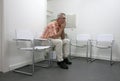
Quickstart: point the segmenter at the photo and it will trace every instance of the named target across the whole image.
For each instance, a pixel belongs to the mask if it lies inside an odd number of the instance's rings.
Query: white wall
[[[15,29],[23,30],[24,29],[29,29],[40,34],[43,30],[46,24],[46,0],[4,0],[4,41],[5,39],[4,45],[5,51],[4,49],[6,56],[5,54],[6,61],[5,59],[6,67],[9,67],[5,69],[7,70],[5,71],[8,71],[8,69],[13,69],[20,66],[24,65],[28,62],[30,61],[31,57],[31,55],[23,53],[24,54],[20,54],[20,53],[21,52],[17,51],[15,43],[13,40],[15,37]]]
[[[2,69],[2,56],[1,58],[2,54],[2,0],[0,0],[0,72]]]
[[[75,35],[78,33],[87,33],[92,35],[94,39],[94,37],[98,34],[102,34],[107,33],[113,34],[115,37],[115,43],[113,51],[113,59],[116,60],[120,60],[120,50],[119,52],[120,46],[120,34],[119,36],[120,25],[119,20],[120,22],[120,0],[50,0],[52,1],[48,1],[48,10],[50,10],[54,12],[54,14],[56,14],[60,12],[65,12],[67,14],[76,14],[76,29],[66,29],[66,32],[71,32],[69,33],[68,33],[71,38],[75,38]],[[109,52],[105,51],[105,52],[98,53],[102,55],[99,55],[95,54],[96,58],[105,59],[109,59]],[[80,53],[79,54],[80,56]]]

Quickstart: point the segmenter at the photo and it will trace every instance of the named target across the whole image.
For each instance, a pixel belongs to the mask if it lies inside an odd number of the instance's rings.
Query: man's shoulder
[[[56,24],[56,21],[53,21],[48,24],[48,25],[52,25]]]
[[[58,22],[55,21],[50,22],[48,25],[51,24],[56,24]]]

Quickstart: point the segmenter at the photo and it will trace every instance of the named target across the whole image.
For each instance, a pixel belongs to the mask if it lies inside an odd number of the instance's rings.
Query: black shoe
[[[64,69],[68,69],[68,68],[67,64],[63,61],[59,61],[61,62],[57,62],[57,64],[60,68]]]
[[[69,61],[68,58],[65,58],[64,61],[66,64],[71,65],[73,63]]]

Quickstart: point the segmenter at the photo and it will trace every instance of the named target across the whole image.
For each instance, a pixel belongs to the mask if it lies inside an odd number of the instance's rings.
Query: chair
[[[71,43],[71,47],[72,46],[83,48],[86,48],[86,53],[87,63],[89,61],[88,57],[89,59],[88,54],[89,41],[91,40],[91,36],[88,34],[78,34],[76,38],[76,43],[74,44]]]
[[[32,65],[31,72],[23,71],[22,71],[18,69],[12,70],[15,72],[21,73],[29,75],[33,75],[35,67],[35,60],[34,55],[35,57],[35,52],[38,52],[43,50],[44,51],[45,51],[51,47],[49,46],[35,46],[34,43],[34,39],[35,41],[34,36],[31,32],[32,31],[22,30],[20,31],[15,31],[16,38],[14,39],[16,42],[16,43],[18,50],[27,51],[33,52],[32,53]],[[50,59],[49,58],[48,66],[45,67],[49,67],[50,63]],[[40,39],[39,40],[43,41],[47,41],[49,40]]]
[[[101,34],[97,36],[95,41],[93,41],[91,42],[91,46],[95,46],[94,47],[101,49],[110,49],[110,63],[112,66],[113,62],[112,58],[113,54],[112,56],[112,51],[114,40],[114,38],[112,34]],[[91,48],[91,52],[90,55],[91,53],[90,57],[92,58],[92,47]],[[92,42],[95,42],[93,45]]]

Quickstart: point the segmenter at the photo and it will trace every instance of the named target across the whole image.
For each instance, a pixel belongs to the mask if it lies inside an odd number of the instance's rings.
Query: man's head
[[[57,21],[59,24],[63,24],[66,20],[66,16],[65,13],[59,13],[57,16]]]

